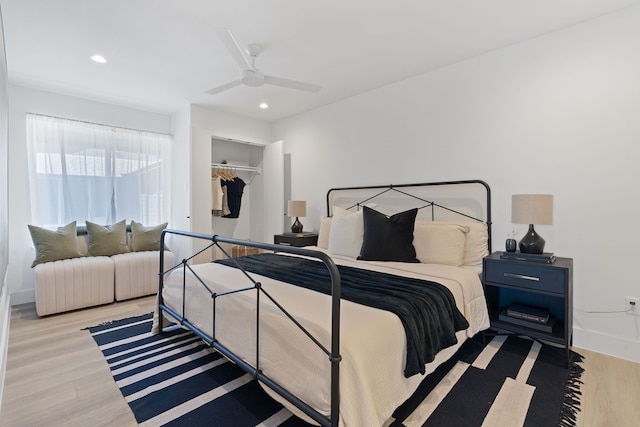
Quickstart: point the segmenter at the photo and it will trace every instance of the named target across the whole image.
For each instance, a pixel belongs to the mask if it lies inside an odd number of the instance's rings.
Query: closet
[[[210,171],[211,195],[208,213],[211,219],[211,234],[253,241],[272,242],[274,234],[282,233],[284,218],[284,166],[282,141],[266,145],[212,136],[211,141],[211,164]],[[218,192],[214,190],[220,185],[227,187],[228,205],[231,211],[219,212],[213,204]],[[211,255],[213,260],[222,256],[216,248]],[[238,189],[241,189],[241,197],[237,199]]]

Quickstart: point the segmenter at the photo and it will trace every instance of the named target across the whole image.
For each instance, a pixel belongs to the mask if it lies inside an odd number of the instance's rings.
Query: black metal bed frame
[[[165,229],[161,235],[158,301],[158,313],[166,313],[180,324],[193,332],[209,345],[288,401],[322,426],[338,427],[340,402],[339,389],[339,365],[341,361],[340,348],[340,312],[341,290],[340,274],[334,261],[324,252],[289,246],[263,243],[170,229]],[[219,293],[212,291],[202,279],[196,274],[188,263],[193,258],[214,246],[220,249],[227,258],[233,259],[220,244],[242,245],[269,251],[288,253],[314,258],[324,263],[331,277],[331,350],[327,349],[263,288],[261,283],[253,279],[240,265],[236,265],[252,284],[246,287]],[[272,379],[264,374],[260,368],[260,294],[267,298],[313,342],[322,351],[327,355],[331,365],[330,400],[330,413],[328,417],[313,408]],[[358,208],[362,204],[389,191],[396,191],[426,203],[425,207],[439,207],[474,220],[485,222],[488,229],[488,246],[491,251],[491,229],[490,188],[485,182],[477,180],[428,183],[338,188],[330,189],[327,194],[327,213],[331,213],[330,196],[332,192],[343,190],[359,190],[380,189],[380,192],[357,204]],[[218,298],[249,291],[256,291],[256,366],[251,365],[216,339],[216,302]],[[410,187],[422,187],[461,184],[481,184],[486,190],[486,222],[478,219],[409,193],[404,190]],[[205,334],[185,317],[186,270],[190,270],[197,280],[211,294],[213,311],[212,338]],[[165,239],[167,234],[182,236],[210,241],[206,247],[166,270],[164,264]],[[183,268],[182,289],[182,315],[165,305],[163,295],[164,279],[167,274],[178,268]]]
[[[333,260],[323,252],[301,248],[248,241],[237,239],[167,229],[161,233],[161,246],[158,303],[158,309],[167,313],[181,325],[192,331],[208,344],[244,370],[290,402],[322,426],[337,426],[339,414],[339,365],[341,358],[339,351],[340,347],[340,315],[341,285],[339,272]],[[323,262],[329,272],[331,280],[331,350],[326,348],[262,287],[261,283],[254,280],[240,265],[236,265],[253,285],[220,293],[213,292],[200,277],[196,274],[188,263],[191,259],[214,246],[218,247],[228,259],[235,260],[219,243],[247,246],[269,251],[289,253],[315,258]],[[275,381],[264,374],[260,368],[259,346],[260,330],[260,297],[261,293],[267,298],[328,356],[331,366],[331,414],[328,418],[301,400]],[[256,366],[251,365],[216,339],[216,299],[241,292],[256,290]],[[200,330],[185,317],[186,270],[191,271],[201,285],[211,294],[213,315],[212,338]],[[172,234],[207,240],[211,242],[208,246],[165,271],[163,260],[165,234]],[[182,315],[165,305],[162,293],[165,275],[178,267],[183,267],[182,296]]]

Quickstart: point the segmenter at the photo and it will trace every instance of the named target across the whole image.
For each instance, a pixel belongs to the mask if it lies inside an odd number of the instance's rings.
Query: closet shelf
[[[238,165],[231,164],[225,163],[211,163],[211,167],[213,168],[230,169],[236,171],[244,171],[251,172],[255,174],[260,174],[261,172],[261,168],[252,166]]]

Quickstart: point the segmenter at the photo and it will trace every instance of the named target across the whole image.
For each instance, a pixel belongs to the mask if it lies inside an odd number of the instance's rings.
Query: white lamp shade
[[[553,217],[553,195],[535,194],[512,195],[512,223],[521,224],[551,225]]]
[[[306,201],[301,201],[289,200],[288,202],[287,215],[290,217],[302,217],[306,216]]]

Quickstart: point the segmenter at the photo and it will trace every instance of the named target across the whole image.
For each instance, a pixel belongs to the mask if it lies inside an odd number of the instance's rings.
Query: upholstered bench
[[[159,271],[159,251],[146,251],[142,252],[133,252],[111,256],[114,266],[114,296],[116,301],[121,301],[141,296],[154,294],[158,291],[159,281],[158,273]],[[164,265],[168,267],[174,264],[174,253],[164,250]]]
[[[34,267],[34,273],[36,296],[36,311],[39,316],[114,302],[114,264],[112,258],[105,256],[95,256],[60,260],[39,264]]]
[[[33,264],[36,296],[36,312],[40,316],[104,304],[157,293],[158,286],[159,258],[159,237],[166,224],[160,226],[148,228],[132,221],[128,234],[126,223],[122,221],[109,227],[105,227],[87,222],[87,227],[76,227],[74,222],[55,231],[29,226],[36,249],[36,258]],[[165,249],[164,254],[165,267],[174,263],[174,254]]]

